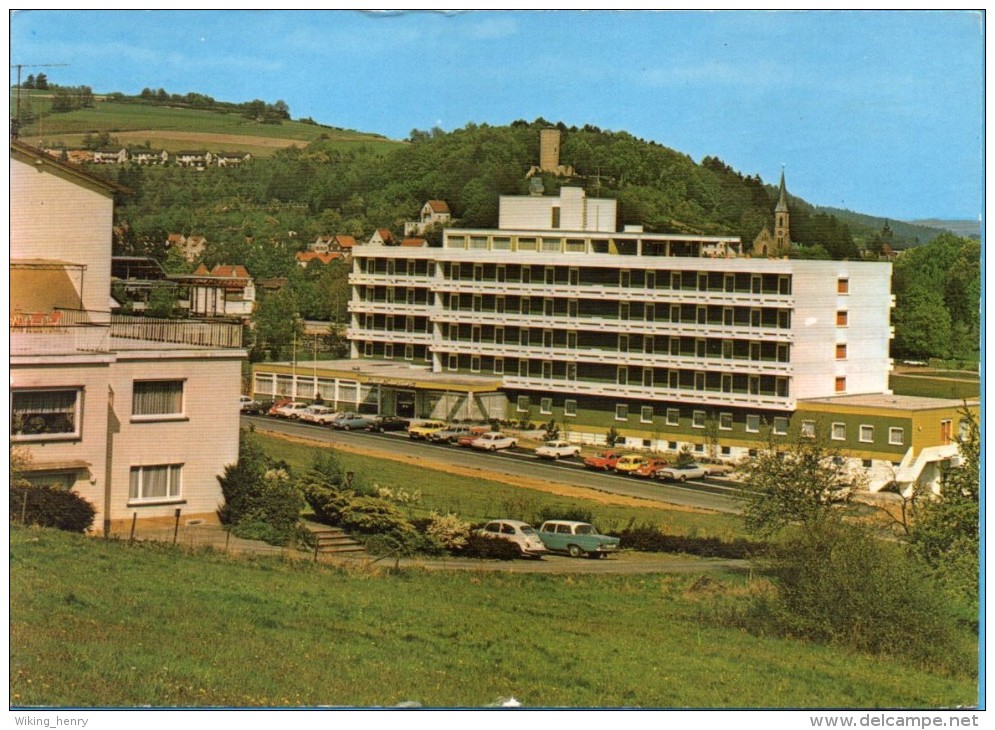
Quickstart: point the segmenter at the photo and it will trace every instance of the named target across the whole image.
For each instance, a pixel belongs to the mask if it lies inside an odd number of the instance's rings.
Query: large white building
[[[892,482],[937,481],[936,465],[956,453],[953,427],[961,404],[951,401],[894,396],[889,389],[892,294],[891,263],[801,260],[744,256],[739,238],[647,233],[635,226],[616,232],[615,201],[587,198],[580,188],[562,188],[557,196],[502,196],[497,230],[446,229],[441,248],[358,246],[354,252],[350,328],[351,360],[307,369],[284,365],[259,365],[254,379],[257,394],[297,397],[344,382],[355,385],[357,406],[415,417],[463,417],[546,422],[555,420],[573,441],[602,444],[613,427],[626,447],[670,452],[687,446],[704,457],[735,459],[757,452],[770,434],[824,435],[847,453],[853,466],[866,471],[872,489]],[[788,237],[788,211],[778,206],[779,228]]]
[[[111,230],[116,186],[12,139],[11,143],[10,294],[10,443],[28,453],[27,477],[33,482],[74,490],[94,505],[98,514],[93,528],[107,533],[125,529],[134,517],[142,521],[215,520],[222,498],[217,476],[238,457],[241,360],[245,358],[239,325],[111,316]]]

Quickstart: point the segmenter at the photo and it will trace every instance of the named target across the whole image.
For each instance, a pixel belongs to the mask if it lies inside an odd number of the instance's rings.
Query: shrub
[[[397,508],[388,502],[379,498],[362,496],[350,498],[348,505],[340,512],[340,524],[345,530],[365,534],[416,534],[415,529],[404,517]]]
[[[621,539],[620,548],[647,552],[681,553],[703,557],[712,557],[732,559],[743,559],[758,552],[764,544],[740,538],[728,542],[714,537],[701,537],[663,534],[657,527],[650,525],[627,527],[616,535]]]
[[[312,509],[316,521],[332,526],[338,526],[341,520],[342,511],[349,506],[351,500],[354,496],[352,492],[340,491],[318,482],[305,482],[299,486],[305,499]]]
[[[776,590],[756,598],[747,615],[748,628],[766,633],[772,629],[778,634],[835,644],[871,653],[902,656],[925,662],[941,662],[955,667],[957,658],[947,658],[954,635],[952,620],[941,593],[902,545],[883,542],[864,527],[836,521],[826,521],[807,526],[773,548],[762,563]]]
[[[465,545],[458,553],[461,557],[481,558],[507,560],[517,559],[521,557],[520,547],[511,541],[482,536],[472,533],[468,537]]]
[[[452,551],[456,551],[465,547],[471,533],[470,524],[460,519],[454,514],[439,515],[433,512],[424,531],[427,536],[439,544],[442,548]]]
[[[96,513],[92,504],[74,492],[42,486],[11,486],[10,491],[10,520],[20,520],[23,511],[24,523],[82,533],[91,527]]]

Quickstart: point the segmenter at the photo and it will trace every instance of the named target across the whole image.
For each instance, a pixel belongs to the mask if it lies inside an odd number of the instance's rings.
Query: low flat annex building
[[[627,447],[669,452],[687,446],[703,456],[738,460],[761,446],[769,433],[786,434],[792,429],[816,432],[807,421],[847,421],[846,438],[838,439],[854,467],[868,470],[874,488],[887,483],[883,475],[897,470],[905,478],[924,464],[910,425],[936,412],[949,416],[949,407],[905,402],[903,409],[845,399],[890,398],[891,264],[886,262],[815,261],[743,256],[739,238],[646,233],[636,226],[616,231],[616,201],[587,197],[582,189],[565,187],[555,196],[501,196],[498,230],[445,229],[442,248],[357,246],[354,252],[349,336],[353,366],[364,373],[383,360],[417,365],[439,377],[489,377],[498,380],[508,408],[502,419],[558,422],[573,442],[604,443],[606,431],[615,427]],[[875,440],[861,440],[863,422],[852,408],[874,414]],[[787,234],[788,210],[778,208],[779,219]],[[896,429],[906,429],[902,443],[891,442]]]

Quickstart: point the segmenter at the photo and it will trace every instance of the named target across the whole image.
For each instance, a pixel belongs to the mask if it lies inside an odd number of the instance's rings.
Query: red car
[[[586,457],[583,461],[585,468],[600,470],[609,471],[614,469],[619,459],[623,456],[623,452],[609,451],[604,451],[595,456]]]
[[[651,459],[632,472],[636,476],[644,478],[653,478],[658,470],[663,468],[669,466],[668,461],[661,459]]]

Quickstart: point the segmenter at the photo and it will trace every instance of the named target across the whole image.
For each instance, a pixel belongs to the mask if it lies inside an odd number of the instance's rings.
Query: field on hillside
[[[103,101],[98,97],[93,108],[58,114],[46,114],[39,120],[22,128],[21,138],[30,143],[48,146],[60,143],[70,146],[78,145],[86,134],[108,132],[124,144],[140,144],[148,140],[156,147],[174,151],[193,148],[204,148],[213,151],[245,150],[260,155],[270,154],[276,149],[293,145],[303,146],[325,134],[330,141],[348,146],[360,143],[386,149],[397,147],[398,142],[364,133],[290,121],[279,124],[264,124],[244,117],[236,113],[223,113],[186,108]],[[27,99],[35,113],[46,112],[50,105],[51,97],[39,92],[33,92],[22,97],[22,106]]]
[[[338,569],[299,560],[229,558],[214,552],[193,553],[163,545],[110,541],[12,525],[10,531],[10,705],[15,706],[391,706],[405,701],[440,707],[479,707],[511,695],[528,707],[887,707],[934,708],[975,705],[979,695],[976,680],[967,675],[945,676],[910,667],[907,662],[859,655],[796,641],[759,637],[724,626],[718,616],[755,589],[745,575],[693,576],[594,576]]]
[[[423,516],[434,510],[440,513],[455,513],[465,521],[478,522],[504,517],[536,522],[544,510],[560,511],[558,517],[572,509],[590,511],[593,522],[602,530],[620,530],[630,523],[656,525],[668,534],[731,539],[746,536],[741,520],[733,515],[694,511],[626,497],[617,497],[614,501],[608,496],[589,489],[590,498],[586,499],[516,486],[489,478],[462,476],[421,464],[395,461],[335,450],[344,470],[355,472],[357,482],[379,485],[421,494],[420,500],[411,508],[414,515]],[[317,447],[258,433],[257,437],[266,454],[285,461],[298,473],[312,464]],[[444,460],[447,447],[439,446],[437,459]]]

